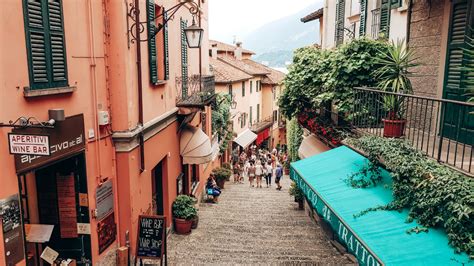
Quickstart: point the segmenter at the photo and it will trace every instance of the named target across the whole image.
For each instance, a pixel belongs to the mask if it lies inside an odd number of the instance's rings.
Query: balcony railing
[[[368,88],[354,88],[354,107],[352,115],[352,125],[358,132],[381,136],[386,135],[387,123],[397,120],[402,121],[403,126],[401,127],[402,137],[420,151],[440,162],[456,168],[470,175],[474,175],[474,152],[473,148],[474,142],[474,104],[465,102],[412,95],[386,92]],[[386,103],[390,100],[396,100],[399,104],[399,115],[394,120],[394,112],[388,112]]]
[[[207,105],[214,99],[215,95],[215,81],[214,76],[209,76],[194,75],[187,77],[176,77],[176,87],[177,91],[176,104],[179,107],[201,107]]]
[[[274,122],[273,120],[273,116],[271,116],[264,118],[264,119],[257,122],[258,121],[254,121],[251,127],[251,130],[254,132],[258,133],[272,126]]]

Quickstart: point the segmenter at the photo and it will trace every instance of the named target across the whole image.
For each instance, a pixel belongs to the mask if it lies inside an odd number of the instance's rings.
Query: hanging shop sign
[[[8,138],[15,141],[13,147],[17,147],[15,155],[15,164],[17,173],[23,173],[57,161],[59,159],[71,156],[85,149],[84,124],[84,119],[83,114],[68,117],[63,121],[55,123],[54,128],[14,128]],[[35,143],[38,144],[36,152],[33,154],[19,153],[23,150],[18,146],[27,146]],[[12,146],[10,143],[10,153],[12,150]],[[37,151],[41,148],[41,154]],[[28,150],[31,151],[32,147]]]
[[[310,204],[325,221],[329,224],[336,234],[338,240],[345,244],[348,248],[357,258],[359,262],[362,262],[368,265],[385,265],[377,256],[359,237],[355,235],[337,215],[333,211],[326,203],[306,182],[292,167],[290,173],[290,177],[298,186],[302,191]]]
[[[74,180],[74,173],[69,174],[71,175],[63,176],[57,175],[57,190],[58,202],[59,220],[60,232],[61,238],[74,238],[78,237],[77,211],[76,208],[76,197]]]
[[[114,208],[114,202],[113,185],[112,180],[107,180],[107,181],[103,183],[100,187],[97,188],[96,193],[97,216],[97,220],[100,221],[107,217],[109,214],[113,212]]]
[[[8,136],[9,142],[9,146],[10,154],[28,155],[45,156],[51,156],[50,149],[49,140],[49,136],[45,135],[39,135],[21,134],[9,133]]]
[[[98,223],[97,228],[98,234],[99,250],[99,254],[100,254],[108,248],[116,239],[116,235],[117,229],[116,224],[114,218],[114,213],[112,212],[104,219]]]
[[[24,243],[23,230],[21,224],[21,214],[19,196],[20,195],[16,194],[4,199],[0,199],[0,215],[3,234],[4,247],[4,251],[5,265],[15,265],[19,262],[24,259]]]
[[[138,226],[136,257],[140,259],[161,259],[165,253],[166,239],[166,220],[164,216],[139,215]]]

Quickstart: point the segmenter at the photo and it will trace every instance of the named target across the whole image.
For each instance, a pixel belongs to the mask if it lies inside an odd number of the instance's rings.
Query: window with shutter
[[[182,76],[182,93],[183,97],[186,97],[188,92],[188,47],[186,41],[186,36],[184,30],[187,26],[187,21],[181,18],[180,22],[181,30],[181,62],[182,70],[181,68]]]
[[[158,72],[157,55],[155,29],[156,31],[155,20],[155,0],[147,0],[146,3],[147,8],[146,10],[147,18],[148,40],[149,67],[150,82],[153,84],[158,84]]]
[[[252,106],[250,106],[249,115],[249,125],[251,126],[253,123],[252,119],[253,117]]]
[[[249,87],[250,95],[252,93],[253,89],[253,81],[250,81],[250,89]]]
[[[229,94],[231,98],[232,101],[233,99],[233,89],[232,84],[229,84],[228,91],[229,89]]]
[[[401,7],[402,5],[402,1],[404,0],[390,0],[391,2],[391,7],[392,9]]]
[[[245,81],[242,81],[242,97],[245,97]]]
[[[443,98],[460,101],[466,101],[467,99],[465,84],[468,80],[474,80],[474,72],[462,71],[463,67],[474,66],[474,60],[470,58],[467,50],[474,45],[472,38],[474,38],[473,27],[474,29],[474,4],[468,0],[453,0],[452,5],[446,59],[444,89],[443,94]],[[452,137],[469,144],[474,144],[474,120],[468,113],[453,105],[446,105],[444,127],[444,135],[448,137]],[[460,129],[458,131],[459,117],[464,112],[465,119],[461,121]]]
[[[380,14],[380,20],[379,37],[385,38],[389,38],[390,22],[391,2],[391,0],[383,0],[381,1]]]
[[[30,85],[30,89],[43,89],[68,86],[65,42],[62,9],[62,0],[56,0],[45,1],[37,0],[24,0],[24,6],[25,28],[29,69]]]
[[[360,20],[359,35],[360,37],[365,36],[366,32],[367,14],[367,4],[368,0],[360,0]]]
[[[345,0],[337,0],[336,7],[336,13],[335,34],[335,41],[336,45],[342,44],[344,40],[344,31],[345,11]]]
[[[256,109],[257,113],[257,122],[261,121],[260,120],[260,104],[257,104],[257,111]]]

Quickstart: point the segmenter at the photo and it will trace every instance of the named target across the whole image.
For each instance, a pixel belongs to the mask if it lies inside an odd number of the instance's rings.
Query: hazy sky
[[[241,41],[245,35],[250,32],[271,21],[293,14],[318,1],[316,0],[209,0],[209,30],[210,38],[221,41],[231,43],[235,34]]]

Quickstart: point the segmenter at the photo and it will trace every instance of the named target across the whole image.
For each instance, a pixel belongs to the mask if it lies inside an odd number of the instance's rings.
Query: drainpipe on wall
[[[411,26],[412,8],[413,0],[408,0],[407,21],[406,38],[406,43],[407,47],[409,47],[410,41],[410,34]]]
[[[136,43],[137,47],[136,53],[137,59],[137,79],[138,101],[138,126],[142,127],[139,134],[140,160],[140,172],[143,172],[145,169],[145,162],[144,153],[145,155],[144,146],[144,139],[143,126],[144,122],[143,115],[142,82],[141,49],[141,36],[140,27],[137,25],[135,28]],[[135,6],[136,10],[135,15],[135,20],[137,24],[140,20],[140,15],[139,0],[135,0]]]

